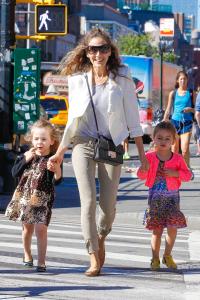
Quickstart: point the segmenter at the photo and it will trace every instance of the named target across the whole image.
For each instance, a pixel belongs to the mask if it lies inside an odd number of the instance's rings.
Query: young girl
[[[33,124],[28,135],[33,147],[22,155],[18,157],[12,171],[12,175],[15,177],[20,177],[19,183],[10,202],[7,207],[5,215],[9,217],[9,219],[14,221],[18,220],[22,221],[23,228],[22,235],[24,253],[23,262],[26,267],[33,267],[33,258],[31,252],[31,243],[34,230],[37,238],[38,258],[37,272],[46,272],[45,260],[47,245],[47,227],[50,221],[53,202],[54,202],[54,183],[57,184],[61,181],[61,166],[57,163],[49,163],[48,158],[56,151],[59,141],[58,133],[52,125],[47,120],[39,120]]]
[[[144,221],[146,228],[153,231],[151,242],[152,251],[151,270],[158,270],[160,267],[160,263],[159,254],[163,229],[167,227],[167,234],[165,240],[165,248],[162,261],[168,268],[174,269],[178,268],[171,255],[172,249],[174,245],[177,233],[177,228],[187,227],[185,218],[179,207],[180,198],[179,193],[179,188],[182,181],[188,181],[191,179],[192,175],[181,155],[176,153],[172,153],[171,147],[175,140],[176,130],[170,122],[163,121],[156,126],[153,134],[154,150],[145,154],[150,164],[149,170],[145,172],[139,168],[137,175],[142,180],[146,180],[145,185],[149,187],[148,204],[149,206],[145,212]]]

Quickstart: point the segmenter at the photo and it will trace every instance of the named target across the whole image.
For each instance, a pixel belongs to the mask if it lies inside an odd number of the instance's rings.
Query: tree
[[[134,56],[144,55],[148,57],[159,58],[160,56],[158,47],[153,46],[151,36],[147,34],[138,35],[128,34],[130,35],[123,36],[118,40],[117,45],[119,48],[121,54],[124,55],[136,55]],[[167,62],[176,63],[178,58],[179,57],[172,52],[164,52],[163,55],[163,60]]]
[[[132,55],[139,56],[137,55],[153,56],[154,53],[155,55],[157,51],[156,47],[152,46],[151,44],[151,40],[149,36],[150,35],[145,34],[139,35],[128,34],[128,35],[120,37],[117,44],[119,48],[121,54]]]
[[[147,3],[141,3],[140,6],[141,9],[144,10],[148,10],[150,7],[151,6]]]

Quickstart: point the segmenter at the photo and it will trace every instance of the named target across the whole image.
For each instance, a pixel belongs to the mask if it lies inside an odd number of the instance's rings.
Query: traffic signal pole
[[[15,1],[11,0],[0,0],[0,193],[8,193],[12,187],[12,180],[10,170],[10,163],[12,159],[12,140],[13,136],[12,123],[12,110],[13,88],[13,68],[11,62],[11,51],[15,44],[15,34],[14,29],[15,21]]]
[[[0,132],[0,145],[10,143],[12,142],[12,114],[11,109],[12,105],[11,100],[12,102],[12,88],[13,84],[12,80],[13,76],[11,61],[11,50],[15,44],[14,19],[15,9],[15,1],[11,0],[0,0],[1,17],[0,20],[0,81],[0,112],[2,115],[0,119],[1,128]]]

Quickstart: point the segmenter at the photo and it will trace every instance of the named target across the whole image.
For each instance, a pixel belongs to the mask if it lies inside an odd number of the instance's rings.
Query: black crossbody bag
[[[88,81],[88,77],[85,73],[85,77],[90,97],[92,107],[94,115],[98,138],[95,144],[94,160],[98,162],[105,163],[116,166],[120,164],[123,164],[123,158],[124,150],[122,145],[120,143],[117,147],[112,140],[100,135],[96,116],[93,100]]]

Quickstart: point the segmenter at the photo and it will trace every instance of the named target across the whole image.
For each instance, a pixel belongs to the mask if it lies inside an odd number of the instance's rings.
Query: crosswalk
[[[147,231],[141,226],[134,227],[133,225],[114,225],[113,229],[106,242],[106,263],[118,266],[123,265],[132,266],[141,264],[145,267],[148,267],[151,257],[151,250],[150,245],[151,233]],[[51,257],[61,257],[66,261],[76,259],[80,261],[82,266],[86,265],[88,258],[81,232],[80,224],[69,222],[52,221],[48,230],[48,242],[47,265],[49,260],[52,261]],[[13,262],[19,263],[17,257],[21,254],[23,249],[21,241],[21,224],[12,222],[1,216],[0,225],[0,253],[3,252],[12,253]],[[188,230],[184,229],[179,232],[175,247],[174,248],[174,254],[177,258],[176,261],[181,263],[188,260]],[[36,256],[37,252],[36,238],[33,236],[33,255]],[[0,262],[4,262],[5,257],[0,255]],[[164,236],[161,251],[162,253],[164,246]],[[20,259],[19,262],[21,264]]]
[[[179,270],[173,274],[163,273],[155,274],[149,270],[149,266],[151,255],[150,241],[151,239],[151,233],[147,231],[141,226],[135,226],[131,224],[115,224],[106,242],[106,262],[100,277],[89,279],[83,274],[89,263],[89,259],[85,247],[82,236],[80,224],[76,219],[70,221],[66,221],[66,216],[62,218],[53,218],[48,230],[47,273],[43,274],[36,273],[34,269],[25,269],[22,264],[23,249],[21,239],[21,224],[9,221],[2,215],[0,217],[0,274],[1,286],[5,288],[0,288],[0,299],[25,299],[28,295],[30,300],[35,295],[30,288],[32,286],[37,286],[38,291],[36,296],[45,299],[92,299],[92,294],[93,288],[82,288],[85,286],[91,285],[96,287],[94,291],[99,296],[94,299],[147,299],[138,297],[133,298],[133,280],[137,280],[139,285],[136,292],[134,287],[134,295],[139,295],[139,290],[142,289],[144,294],[144,286],[142,287],[143,280],[147,281],[157,278],[161,285],[163,284],[163,279],[167,278],[167,284],[169,285],[172,275],[178,282],[182,282],[181,270],[189,259],[188,244],[189,233],[188,229],[184,229],[179,232],[174,250],[174,257],[179,266]],[[33,244],[32,248],[33,252],[34,262],[36,266],[37,251],[36,238],[33,236]],[[124,294],[125,298],[118,295],[117,287],[126,287]],[[77,288],[81,290],[81,295],[77,296],[76,291]],[[161,251],[163,254],[164,244],[164,239],[163,237]],[[110,290],[105,298],[105,289]],[[66,298],[66,289],[67,293],[68,297]],[[21,286],[25,287],[20,290]],[[49,298],[45,298],[47,294]]]

